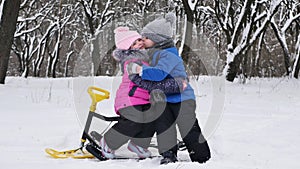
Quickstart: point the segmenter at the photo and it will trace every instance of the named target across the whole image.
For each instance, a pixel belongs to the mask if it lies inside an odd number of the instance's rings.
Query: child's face
[[[154,42],[146,37],[143,38],[144,46],[145,48],[149,48],[154,46],[156,44]]]
[[[142,39],[140,38],[136,40],[135,41],[131,46],[130,48],[133,49],[145,49],[144,43]]]

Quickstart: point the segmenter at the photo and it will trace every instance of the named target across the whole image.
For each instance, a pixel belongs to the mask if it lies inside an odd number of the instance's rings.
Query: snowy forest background
[[[195,76],[204,75],[226,75],[226,80],[233,81],[238,74],[241,78],[262,77],[280,77],[285,76],[298,78],[300,66],[300,5],[299,0],[159,0],[45,0],[0,0],[0,78],[4,84],[5,76],[40,77],[69,77],[99,75],[113,76],[118,74],[118,64],[111,58],[111,53],[114,48],[114,28],[118,26],[126,26],[140,31],[149,21],[162,16],[168,12],[174,12],[177,17],[176,25],[174,29],[176,45],[184,60],[190,74]],[[11,46],[9,34],[13,35]],[[12,13],[19,13],[13,16]]]
[[[275,169],[299,169],[300,129],[299,125],[300,91],[299,71],[300,67],[300,0],[123,0],[0,0],[0,112],[3,116],[0,120],[0,133],[4,136],[0,141],[0,150],[4,152],[0,158],[0,168],[22,169],[26,168],[37,169],[57,168],[74,169],[103,167],[108,169],[123,168],[131,168],[195,169],[200,167],[210,169],[270,168]],[[45,148],[54,148],[58,150],[76,149],[79,143],[91,101],[86,89],[92,85],[111,91],[111,99],[99,103],[97,113],[109,116],[115,116],[113,104],[117,89],[121,81],[118,65],[111,57],[111,52],[115,49],[113,31],[116,26],[127,26],[133,29],[140,30],[149,22],[156,18],[164,16],[168,12],[174,12],[177,17],[174,40],[184,60],[189,74],[194,76],[190,82],[195,92],[197,104],[196,114],[204,134],[208,138],[213,158],[206,164],[190,163],[187,151],[181,151],[178,155],[180,162],[163,166],[159,165],[160,157],[137,162],[133,160],[99,162],[95,159],[87,160],[56,160],[51,158],[44,152]],[[135,156],[129,153],[125,144],[117,153],[131,157]],[[107,129],[107,125],[98,121],[103,129]],[[157,149],[152,148],[152,154],[158,155]]]

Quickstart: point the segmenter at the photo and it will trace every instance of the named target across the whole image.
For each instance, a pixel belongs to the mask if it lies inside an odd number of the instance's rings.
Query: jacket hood
[[[117,49],[113,51],[112,55],[114,59],[122,64],[123,63],[128,60],[133,59],[135,59],[147,61],[149,60],[149,58],[147,54],[146,50],[127,50]]]

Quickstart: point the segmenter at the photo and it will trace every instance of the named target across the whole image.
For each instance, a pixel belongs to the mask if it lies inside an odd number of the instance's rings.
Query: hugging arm
[[[170,94],[179,93],[183,91],[186,88],[187,84],[187,80],[183,78],[167,78],[161,81],[154,81],[144,80],[137,74],[131,74],[133,75],[129,75],[130,80],[134,83],[139,87],[149,91],[150,92],[153,90],[158,89],[162,91],[166,94]]]

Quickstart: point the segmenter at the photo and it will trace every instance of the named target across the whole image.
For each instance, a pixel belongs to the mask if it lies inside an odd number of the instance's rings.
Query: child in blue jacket
[[[155,111],[158,113],[162,112],[156,120],[155,123],[157,135],[158,148],[159,152],[163,157],[160,164],[165,164],[177,161],[177,145],[176,124],[177,124],[179,131],[188,150],[191,160],[203,163],[210,159],[210,150],[207,142],[202,133],[197,120],[195,112],[196,106],[194,91],[190,85],[188,84],[186,88],[180,93],[165,94],[166,98],[165,106],[157,106],[158,109],[163,107],[163,110],[159,110]],[[182,58],[180,56],[173,42],[172,35],[172,25],[175,21],[175,15],[169,12],[164,18],[155,20],[149,23],[143,28],[142,32],[145,48],[149,50],[149,56],[152,58],[150,67],[146,65],[140,66],[133,64],[126,70],[131,74],[135,73],[139,73],[139,74],[143,80],[156,81],[161,81],[168,78],[181,78],[186,79],[188,78],[186,73]]]
[[[180,79],[176,80],[174,79],[166,79],[160,82],[144,81],[136,77],[130,77],[135,80],[137,84],[132,83],[126,72],[127,65],[134,62],[139,62],[144,64],[148,64],[147,62],[149,58],[144,48],[144,47],[141,35],[127,27],[119,27],[115,29],[115,41],[117,49],[113,50],[113,56],[115,60],[119,62],[121,66],[121,70],[123,74],[121,83],[116,93],[115,101],[114,105],[116,113],[120,115],[118,122],[113,125],[104,135],[100,140],[101,152],[103,157],[110,159],[115,157],[115,151],[120,147],[129,141],[128,146],[127,146],[129,150],[135,153],[141,158],[146,158],[151,156],[151,153],[148,149],[151,139],[155,131],[151,122],[154,120],[146,120],[151,117],[152,111],[149,99],[149,91],[158,89],[168,93],[178,93],[184,89],[184,81]],[[139,85],[143,85],[145,89],[137,87]]]

